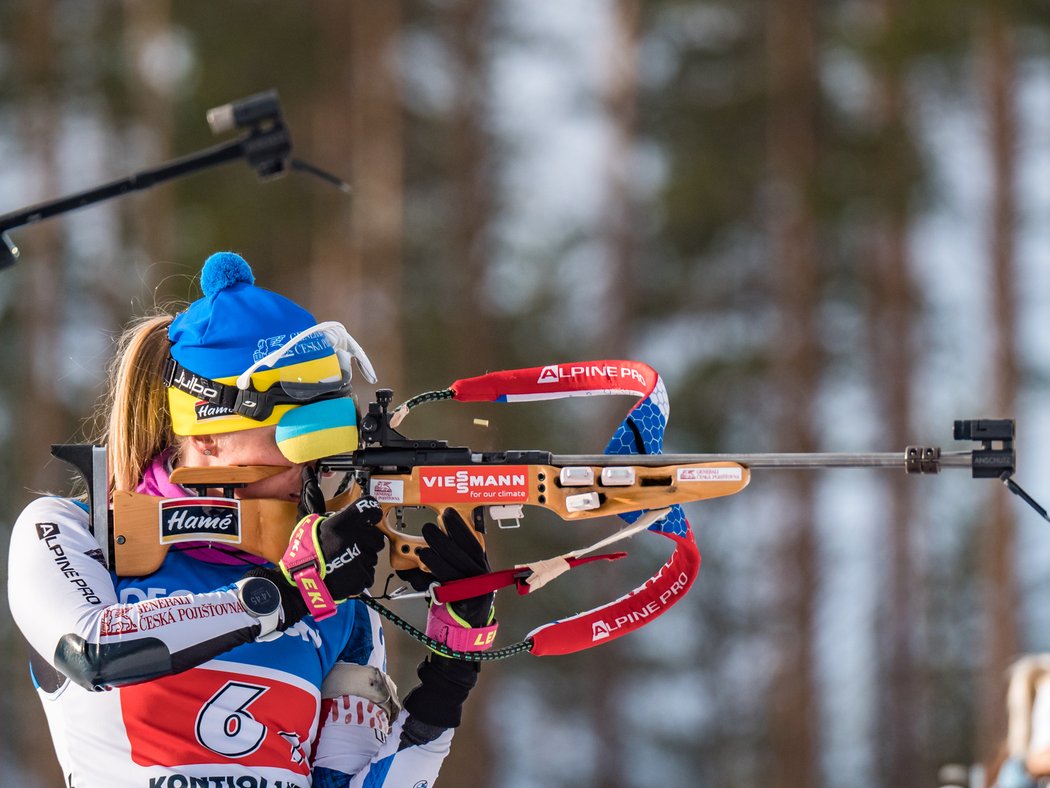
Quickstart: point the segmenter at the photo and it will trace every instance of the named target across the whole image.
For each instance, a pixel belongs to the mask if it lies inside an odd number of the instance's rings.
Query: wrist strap
[[[280,567],[288,581],[298,588],[310,614],[318,621],[327,618],[336,613],[336,605],[323,579],[326,572],[322,552],[318,543],[317,530],[321,522],[326,519],[324,515],[310,514],[300,520],[293,531],[287,548],[280,562]]]
[[[426,630],[426,635],[454,650],[467,652],[484,651],[491,648],[498,628],[498,621],[483,627],[468,627],[451,613],[445,604],[434,604],[429,608]]]
[[[277,630],[282,621],[282,606],[279,604],[273,612],[262,615],[258,615],[246,607],[246,612],[256,618],[260,625],[260,631],[256,638],[258,640],[264,640],[272,633]],[[254,578],[250,577],[246,577],[237,581],[235,585],[238,590],[238,600],[244,608],[243,600],[240,595],[245,584]],[[270,578],[264,578],[271,582]],[[257,575],[253,577],[261,577]]]

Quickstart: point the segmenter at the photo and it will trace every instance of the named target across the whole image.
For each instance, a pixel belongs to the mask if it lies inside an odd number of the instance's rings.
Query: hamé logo
[[[240,514],[239,500],[232,499],[203,497],[168,498],[160,501],[160,540],[162,544],[199,540],[218,541],[236,544],[241,543]]]
[[[194,407],[196,420],[199,422],[236,415],[234,411],[228,408],[214,404],[210,402],[201,400],[196,403]]]

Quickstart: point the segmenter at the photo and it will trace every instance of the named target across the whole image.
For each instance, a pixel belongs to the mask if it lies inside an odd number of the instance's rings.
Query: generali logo
[[[240,516],[240,502],[235,499],[200,497],[169,498],[160,502],[160,540],[162,544],[199,540],[217,541],[237,544],[241,542]]]
[[[419,486],[421,502],[445,503],[450,502],[501,503],[526,502],[528,498],[528,466],[499,466],[477,467],[439,466],[419,468]]]
[[[379,503],[403,503],[405,499],[404,496],[404,482],[400,480],[378,479],[370,479],[370,493]]]
[[[742,467],[687,467],[677,469],[677,481],[682,482],[725,482],[742,480]]]
[[[132,618],[130,611],[126,605],[111,606],[111,607],[104,611],[100,627],[100,635],[105,636],[130,634],[138,631],[138,627]]]

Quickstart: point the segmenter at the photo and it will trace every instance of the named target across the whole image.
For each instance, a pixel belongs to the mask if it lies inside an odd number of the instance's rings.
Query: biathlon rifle
[[[381,388],[360,421],[360,448],[321,460],[319,469],[344,475],[341,489],[326,507],[332,512],[366,491],[378,500],[386,515],[379,526],[390,541],[390,562],[394,569],[424,568],[417,551],[426,543],[405,531],[404,510],[422,506],[439,513],[448,506],[460,512],[483,543],[487,532],[485,513],[502,527],[519,525],[525,505],[547,508],[568,521],[618,514],[627,524],[598,543],[566,554],[435,587],[430,592],[438,602],[453,602],[510,585],[526,595],[572,567],[598,559],[617,560],[624,552],[588,555],[595,550],[647,529],[673,540],[673,554],[646,583],[608,604],[541,626],[516,645],[487,652],[455,653],[425,636],[369,596],[361,599],[435,650],[468,659],[494,659],[525,651],[538,655],[569,653],[615,639],[659,616],[686,594],[699,570],[700,554],[680,504],[735,494],[747,486],[754,469],[896,468],[911,474],[934,474],[944,469],[970,469],[974,478],[998,478],[1048,520],[1047,512],[1015,483],[1014,421],[1006,419],[956,420],[954,439],[979,442],[980,448],[948,452],[934,446],[908,446],[900,453],[660,454],[669,409],[663,382],[652,368],[634,361],[602,361],[554,365],[493,373],[457,381],[445,390],[423,394],[391,411],[392,392]],[[265,467],[175,468],[171,481],[198,490],[199,497],[163,499],[120,490],[113,495],[111,515],[97,504],[106,489],[97,483],[105,452],[99,447],[54,447],[55,454],[74,463],[89,478],[93,527],[111,567],[118,575],[146,575],[158,569],[172,543],[197,540],[225,541],[275,562],[283,555],[298,512],[294,502],[236,499],[234,490],[283,469]],[[639,397],[602,454],[556,454],[540,450],[479,452],[438,440],[408,438],[396,429],[412,408],[431,401],[503,402],[597,395],[628,395]]]

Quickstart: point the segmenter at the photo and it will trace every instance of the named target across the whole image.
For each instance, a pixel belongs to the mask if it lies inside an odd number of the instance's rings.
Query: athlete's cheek
[[[297,500],[300,495],[302,490],[302,466],[297,465],[292,467],[285,473],[278,475],[282,478],[283,484],[283,488],[287,496],[294,496]]]
[[[283,500],[293,500],[298,501],[302,490],[301,470],[300,466],[295,466],[267,480],[266,488],[258,493],[258,497],[277,498]]]
[[[236,491],[236,497],[243,499],[261,499],[298,500],[301,489],[301,483],[298,479],[297,474],[281,474],[246,486]]]

